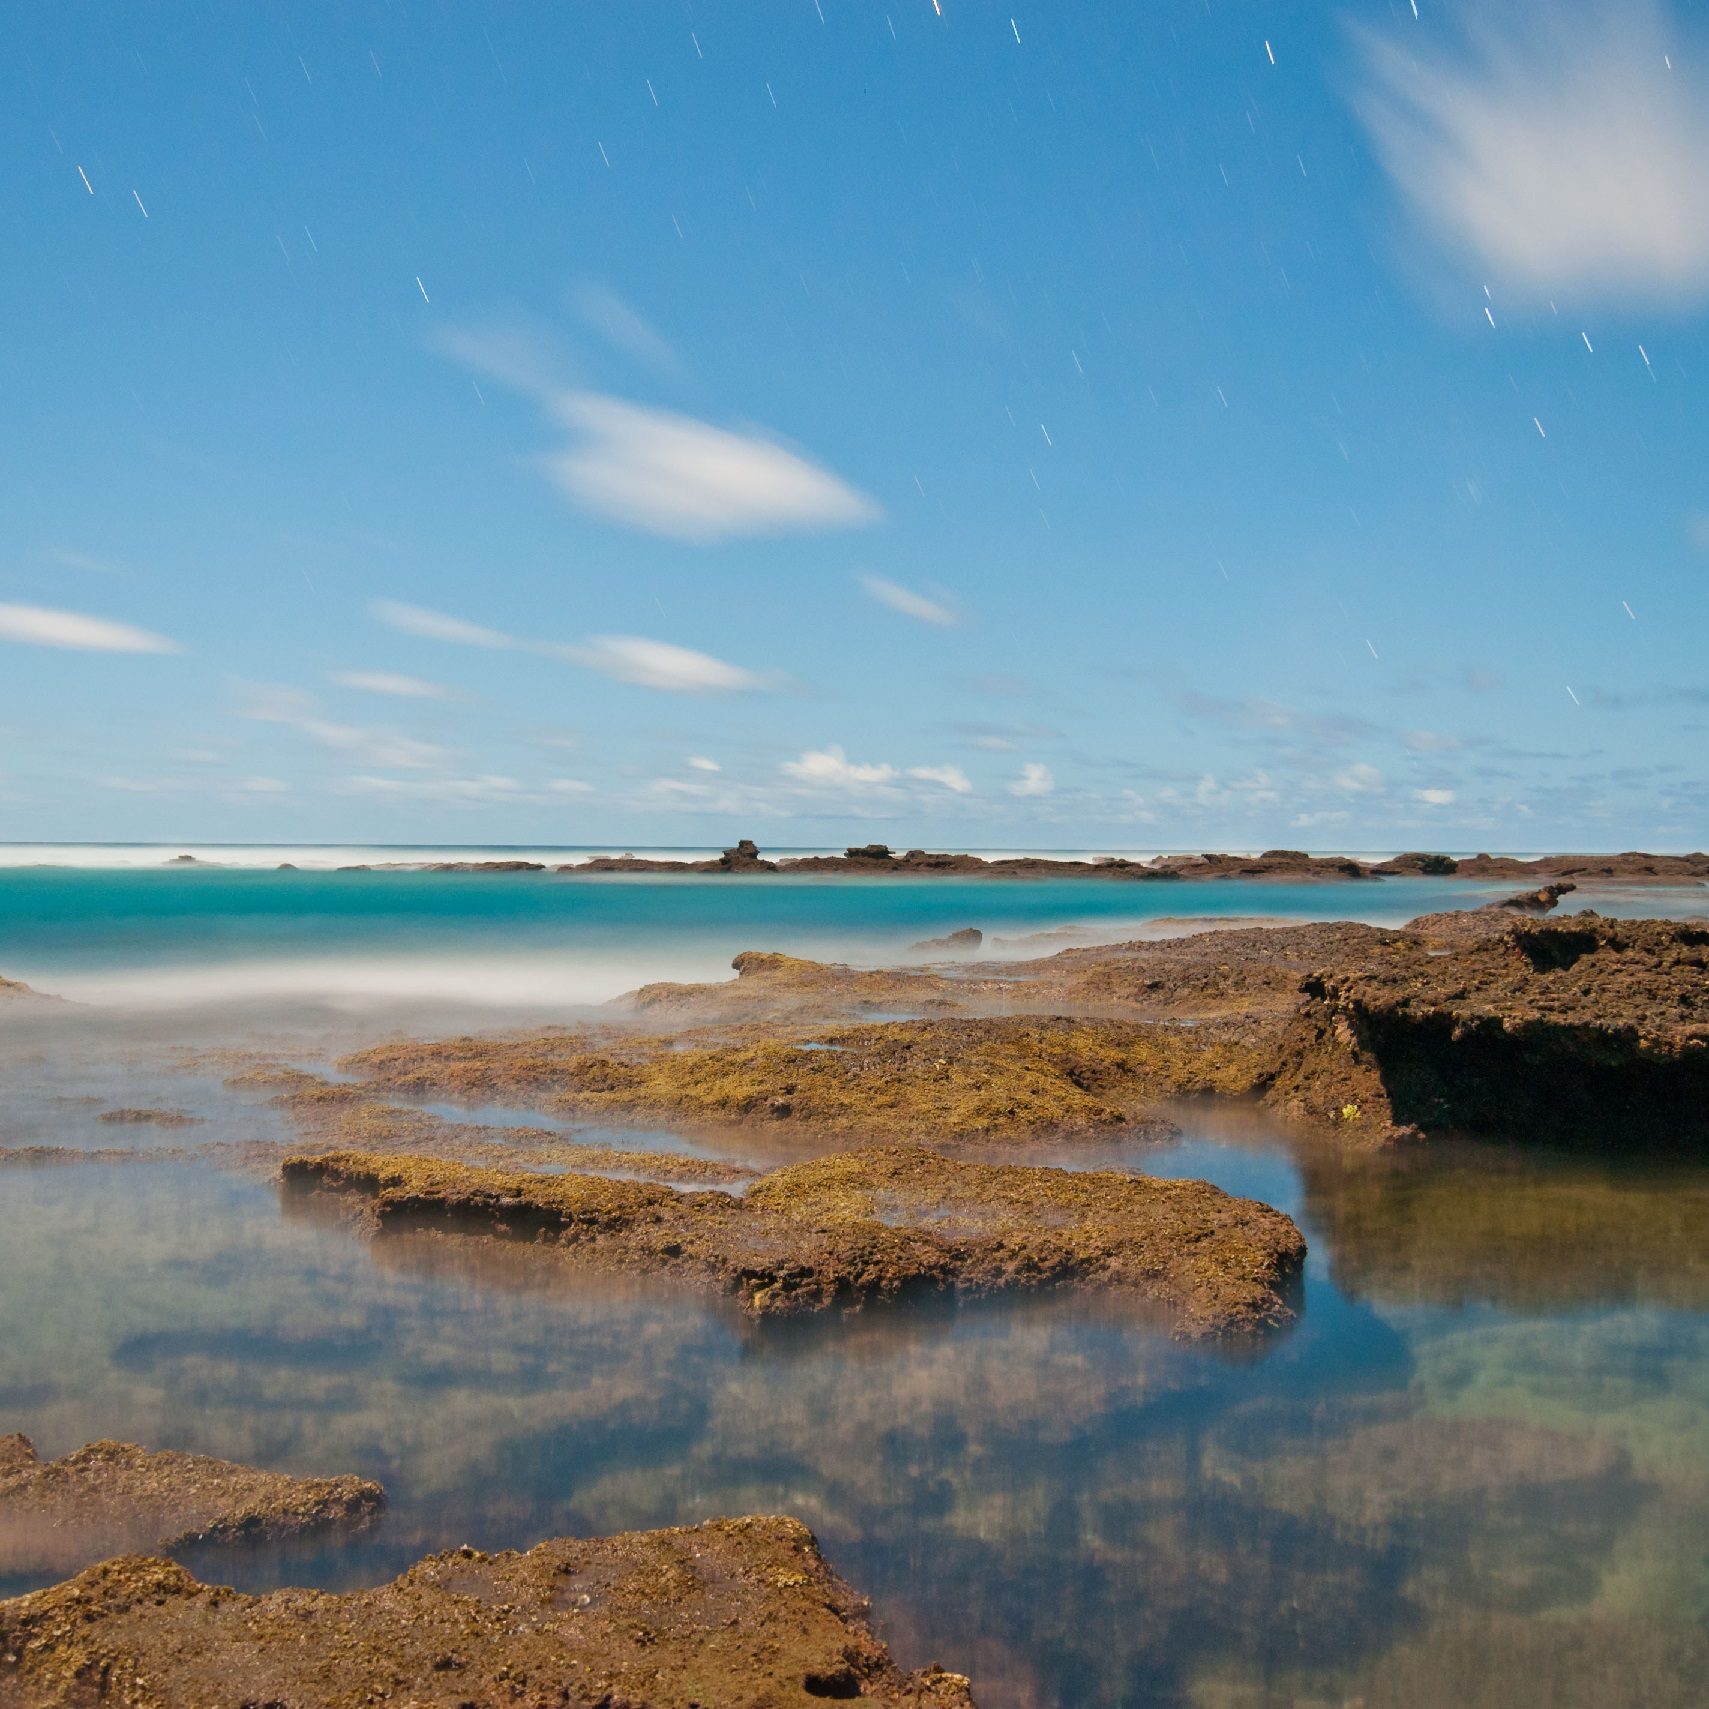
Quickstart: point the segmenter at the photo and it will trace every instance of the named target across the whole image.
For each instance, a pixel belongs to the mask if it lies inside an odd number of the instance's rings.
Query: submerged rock
[[[479,1705],[608,1705],[616,1709],[689,1709],[735,1704],[806,1709],[830,1697],[908,1709],[973,1709],[968,1679],[934,1667],[905,1675],[868,1627],[866,1605],[830,1570],[807,1527],[790,1518],[751,1517],[677,1529],[545,1542],[528,1551],[488,1554],[466,1547],[428,1558],[385,1587],[336,1595],[290,1589],[256,1597],[201,1583],[172,1562],[135,1556],[107,1561],[52,1589],[0,1603],[0,1704],[67,1709],[97,1701],[116,1709],[233,1709],[241,1704],[344,1709],[381,1702],[447,1709]]]
[[[100,1440],[52,1462],[41,1460],[29,1438],[16,1434],[0,1438],[0,1575],[68,1571],[120,1549],[172,1549],[193,1541],[284,1538],[330,1525],[367,1522],[385,1507],[381,1485],[352,1476],[301,1479],[194,1454],[150,1451],[131,1443]],[[4,1702],[4,1671],[0,1668],[0,1702]]]
[[[911,947],[917,951],[971,952],[980,948],[983,942],[983,933],[979,928],[969,927],[954,931],[944,936],[917,942]]]
[[[575,1174],[536,1174],[363,1153],[333,1153],[288,1159],[283,1170],[288,1186],[357,1195],[376,1231],[469,1233],[553,1244],[616,1266],[671,1273],[733,1293],[756,1316],[788,1316],[929,1292],[980,1293],[1070,1285],[1122,1292],[1166,1307],[1185,1336],[1251,1334],[1292,1319],[1287,1294],[1304,1258],[1305,1241],[1287,1216],[1201,1182],[958,1161],[921,1147],[901,1145],[843,1153],[773,1171],[755,1181],[742,1198],[718,1191],[682,1193],[660,1185]]]

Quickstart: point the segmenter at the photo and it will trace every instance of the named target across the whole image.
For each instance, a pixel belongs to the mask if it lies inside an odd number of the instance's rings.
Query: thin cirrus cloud
[[[0,604],[0,641],[70,650],[142,654],[169,654],[183,651],[175,641],[138,627],[71,611],[20,604]]]
[[[520,645],[515,639],[492,629],[432,610],[393,600],[385,599],[371,602],[370,611],[375,618],[399,632],[422,638],[487,649],[505,649]]]
[[[1509,9],[1480,21],[1457,56],[1418,57],[1368,33],[1364,38],[1367,83],[1358,108],[1386,171],[1427,227],[1489,276],[1540,301],[1572,293],[1605,301],[1682,302],[1709,296],[1709,80],[1674,43],[1671,14],[1655,0],[1574,0],[1564,6]]]
[[[518,649],[573,663],[616,680],[663,691],[694,694],[758,691],[771,685],[761,675],[697,650],[638,636],[595,636],[582,643],[529,642],[440,612],[384,599],[370,605],[371,614],[387,625],[412,636],[487,649]]]
[[[552,406],[557,419],[579,436],[579,443],[543,459],[552,483],[579,504],[610,519],[652,533],[692,543],[708,543],[732,537],[855,526],[875,519],[878,506],[837,476],[769,437],[719,428],[698,419],[596,393],[574,392],[558,395]]]
[[[395,672],[350,670],[334,673],[333,680],[342,686],[362,692],[397,698],[448,699],[453,697],[454,690],[425,679]]]
[[[451,329],[436,338],[438,349],[475,371],[533,398],[568,442],[542,456],[540,466],[554,486],[577,505],[615,522],[663,537],[701,545],[731,538],[858,526],[877,520],[881,509],[873,499],[776,437],[758,430],[717,427],[698,418],[563,383],[564,363],[554,356],[549,338],[530,328]],[[613,317],[614,298],[600,299],[606,330],[636,349],[646,343],[655,359],[666,346],[631,312]]]
[[[553,653],[616,680],[668,692],[708,693],[751,691],[765,686],[763,680],[754,673],[693,649],[638,637],[604,636],[592,638],[583,644],[551,649]]]
[[[939,627],[954,627],[961,621],[956,609],[946,601],[928,597],[880,576],[868,574],[859,577],[862,586],[871,598],[892,610],[920,622]]]

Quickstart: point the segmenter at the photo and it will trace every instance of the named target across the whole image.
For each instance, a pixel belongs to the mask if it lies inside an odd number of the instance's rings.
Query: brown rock
[[[1249,1335],[1292,1319],[1287,1297],[1306,1250],[1298,1229],[1282,1213],[1200,1182],[959,1161],[918,1146],[900,1145],[841,1153],[764,1174],[740,1197],[717,1191],[682,1193],[655,1184],[571,1174],[535,1174],[362,1153],[334,1153],[288,1159],[283,1170],[288,1188],[356,1195],[376,1232],[438,1232],[515,1239],[563,1249],[584,1260],[672,1275],[733,1293],[756,1316],[789,1316],[924,1293],[983,1294],[1002,1289],[1077,1286],[1121,1292],[1166,1308],[1183,1336]]]
[[[346,1709],[386,1702],[422,1709],[604,1705],[611,1709],[705,1709],[718,1704],[808,1709],[828,1698],[850,1698],[895,1709],[973,1709],[968,1680],[935,1668],[904,1675],[866,1624],[866,1606],[827,1566],[807,1528],[791,1518],[756,1517],[599,1539],[551,1541],[523,1553],[486,1554],[466,1547],[428,1558],[386,1587],[335,1595],[285,1589],[259,1598],[200,1583],[172,1562],[136,1556],[107,1561],[52,1589],[0,1603],[0,1704],[9,1709],[231,1709],[262,1705]]]
[[[169,1549],[199,1540],[279,1539],[331,1525],[368,1522],[384,1508],[385,1496],[379,1484],[355,1477],[297,1478],[194,1454],[150,1451],[130,1443],[98,1441],[50,1463],[41,1460],[27,1436],[0,1437],[0,1575],[69,1571],[121,1549]],[[0,1703],[5,1702],[4,1674],[0,1671]]]

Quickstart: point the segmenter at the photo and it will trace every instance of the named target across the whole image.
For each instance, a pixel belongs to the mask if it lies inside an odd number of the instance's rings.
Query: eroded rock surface
[[[149,1450],[127,1442],[95,1442],[53,1461],[42,1461],[28,1437],[16,1434],[0,1438],[0,1576],[69,1571],[119,1550],[175,1548],[192,1541],[251,1539],[275,1540],[332,1525],[366,1523],[384,1508],[384,1494],[379,1484],[352,1476],[301,1479],[194,1454]]]
[[[290,1187],[356,1195],[377,1231],[467,1233],[548,1243],[594,1261],[676,1276],[733,1293],[756,1316],[788,1316],[923,1293],[975,1293],[1069,1285],[1107,1289],[1156,1303],[1170,1312],[1183,1335],[1249,1334],[1288,1320],[1293,1313],[1286,1297],[1306,1250],[1298,1229],[1280,1212],[1201,1182],[959,1161],[917,1146],[890,1146],[833,1155],[764,1174],[740,1198],[720,1191],[680,1193],[657,1184],[572,1174],[534,1174],[361,1153],[307,1155],[287,1160],[283,1176]]]
[[[1522,921],[1443,951],[1414,935],[1394,944],[1381,963],[1349,971],[1329,968],[1309,978],[1271,1095],[1278,1101],[1379,1137],[1399,1131],[1451,1131],[1641,1144],[1700,1143],[1709,1127],[1709,922],[1614,920],[1584,914],[1553,922]]]
[[[604,1705],[616,1709],[699,1709],[734,1704],[805,1709],[829,1699],[850,1699],[902,1709],[973,1709],[968,1680],[934,1667],[906,1675],[866,1624],[866,1605],[829,1569],[807,1528],[791,1518],[754,1517],[596,1539],[551,1541],[519,1554],[455,1550],[424,1560],[388,1586],[338,1595],[292,1590],[256,1597],[201,1583],[172,1562],[135,1556],[107,1561],[52,1589],[0,1603],[0,1705],[7,1709],[238,1709],[262,1705],[347,1709],[384,1702],[430,1709]]]

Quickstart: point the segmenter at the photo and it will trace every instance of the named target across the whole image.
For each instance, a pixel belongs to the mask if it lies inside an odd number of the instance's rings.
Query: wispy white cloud
[[[420,678],[394,672],[353,670],[333,673],[333,680],[342,686],[364,692],[399,698],[442,699],[454,698],[454,691],[442,685]]]
[[[1451,805],[1456,799],[1455,791],[1447,788],[1424,788],[1415,791],[1415,799],[1423,805],[1430,807]]]
[[[394,600],[382,599],[371,602],[369,609],[375,618],[397,631],[421,638],[487,649],[505,649],[519,645],[515,639],[498,631],[439,612]]]
[[[127,624],[58,609],[19,604],[0,604],[0,640],[60,649],[145,654],[171,654],[183,650],[176,642],[157,634]]]
[[[261,692],[239,715],[253,722],[278,724],[294,730],[324,748],[354,757],[362,764],[379,769],[431,769],[445,765],[452,756],[448,749],[395,731],[343,724],[320,717],[310,698],[290,690],[277,689]]]
[[[1038,762],[1028,762],[1023,765],[1020,775],[1007,786],[1009,794],[1022,798],[1047,796],[1055,790],[1055,778],[1047,766]]]
[[[590,283],[575,294],[574,305],[584,322],[614,347],[638,362],[660,374],[673,374],[681,368],[680,360],[670,343],[628,302],[608,286]]]
[[[873,599],[899,613],[921,622],[941,627],[954,627],[961,621],[955,608],[944,600],[930,598],[880,576],[866,573],[859,578],[864,589]]]
[[[600,635],[578,645],[550,648],[552,653],[619,681],[667,691],[689,693],[752,691],[764,687],[764,681],[754,673],[700,651],[640,637]]]
[[[1335,788],[1345,793],[1354,794],[1371,793],[1381,788],[1384,781],[1382,771],[1366,762],[1356,762],[1336,774],[1332,780]]]
[[[973,785],[961,768],[951,765],[919,766],[909,768],[906,775],[911,779],[940,785],[954,793],[965,794],[972,792]]]
[[[1460,55],[1420,58],[1368,33],[1364,39],[1369,77],[1359,107],[1386,170],[1422,219],[1441,239],[1478,262],[1481,275],[1544,299],[1575,292],[1600,299],[1658,301],[1696,299],[1709,292],[1709,80],[1698,67],[1702,56],[1677,48],[1666,9],[1655,0],[1571,0],[1568,4],[1511,8],[1481,18]]]
[[[722,770],[720,763],[708,757],[702,756],[692,756],[686,761],[689,767],[698,771],[710,773],[716,773]]]
[[[558,489],[578,504],[606,518],[661,536],[697,543],[747,536],[848,527],[872,522],[881,512],[874,499],[763,430],[718,427],[694,417],[569,385],[562,378],[567,366],[551,349],[551,339],[527,329],[485,328],[442,333],[435,341],[440,349],[468,367],[534,398],[571,443],[542,457],[541,466]],[[608,295],[599,302],[607,335],[655,358],[668,349],[625,304]]]
[[[567,495],[600,515],[655,534],[699,544],[739,536],[851,526],[871,521],[879,514],[875,503],[833,474],[772,438],[715,427],[698,419],[587,391],[561,394],[552,406],[559,421],[578,435],[580,442],[543,460],[551,480]]]
[[[519,649],[579,665],[620,681],[672,692],[697,693],[754,691],[770,686],[762,676],[698,650],[648,638],[629,636],[595,636],[582,643],[530,642],[453,616],[392,601],[377,601],[370,607],[376,617],[395,629],[425,638],[488,649]],[[347,673],[339,679],[351,686],[400,695],[432,691],[441,697],[448,693],[432,684],[387,673]],[[380,688],[382,680],[401,686]],[[416,688],[403,688],[403,683],[418,683]]]

